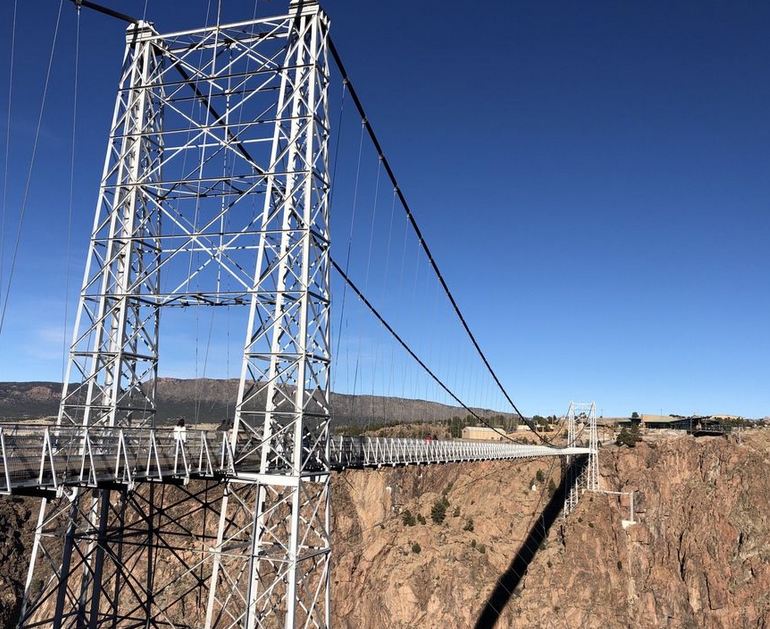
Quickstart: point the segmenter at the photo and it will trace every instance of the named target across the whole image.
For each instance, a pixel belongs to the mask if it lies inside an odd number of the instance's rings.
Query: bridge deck
[[[232,448],[228,432],[187,429],[184,434],[165,428],[61,427],[25,424],[0,424],[0,494],[52,493],[69,486],[130,485],[138,481],[185,482],[192,478],[227,479],[244,472],[256,472],[259,467],[259,441],[255,439],[240,441]],[[429,440],[402,438],[336,436],[330,440],[329,468],[335,470],[418,464],[432,464],[587,454],[587,448],[557,448],[507,443],[454,440]],[[309,459],[305,471],[312,474],[324,469],[323,461]],[[272,474],[286,474],[289,470],[276,470]]]

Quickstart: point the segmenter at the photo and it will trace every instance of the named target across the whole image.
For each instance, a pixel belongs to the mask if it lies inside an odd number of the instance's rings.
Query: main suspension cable
[[[517,442],[505,433],[500,431],[470,407],[439,378],[395,330],[380,313],[334,259],[330,257],[330,263],[344,281],[374,316],[402,347],[409,355],[438,385],[442,389],[458,404],[467,412],[477,420],[493,430],[512,443]],[[536,433],[544,443],[548,443],[540,434]]]
[[[362,103],[349,77],[339,54],[330,37],[328,45],[333,58],[348,89],[370,139],[404,209],[408,219],[429,262],[446,295],[477,353],[499,389],[514,411],[543,442],[548,443],[548,440],[538,433],[533,423],[522,414],[505,388],[494,370],[470,328],[454,296],[448,286],[436,262],[401,188],[399,186],[397,180],[363,107]]]

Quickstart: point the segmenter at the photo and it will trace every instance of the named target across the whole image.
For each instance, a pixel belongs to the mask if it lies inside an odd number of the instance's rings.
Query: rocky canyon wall
[[[588,494],[567,521],[557,521],[500,616],[499,627],[711,627],[715,628],[766,627],[770,618],[770,522],[766,508],[770,497],[770,433],[753,431],[742,439],[675,437],[639,444],[635,449],[604,447],[601,456],[601,485],[605,490],[636,490],[637,524],[624,529],[620,519],[628,517],[628,503],[610,495]],[[539,493],[529,485],[544,463],[531,462],[385,471],[374,474],[350,472],[336,488],[338,504],[338,552],[335,570],[335,612],[342,627],[473,627],[496,582],[520,547]],[[440,526],[430,522],[430,506],[448,486],[449,517]],[[394,507],[428,516],[426,525],[405,526],[390,510]],[[473,531],[464,530],[467,518],[473,518]],[[420,553],[410,551],[414,541],[420,544]]]
[[[624,529],[620,520],[628,517],[628,505],[612,495],[588,494],[568,520],[557,519],[523,577],[501,606],[498,627],[681,627],[732,628],[767,627],[770,623],[770,523],[766,506],[770,500],[770,431],[755,431],[738,439],[674,437],[639,444],[633,449],[605,446],[600,455],[602,487],[609,490],[636,490],[637,524]],[[333,607],[335,626],[345,628],[474,627],[499,579],[516,556],[550,492],[547,479],[551,472],[558,483],[558,462],[542,460],[350,471],[333,476],[334,532]],[[0,626],[11,626],[23,583],[37,507],[35,500],[1,498],[0,503]],[[445,519],[439,525],[430,518],[435,503],[445,504]]]

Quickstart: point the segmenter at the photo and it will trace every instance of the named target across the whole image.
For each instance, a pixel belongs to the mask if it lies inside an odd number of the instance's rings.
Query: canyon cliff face
[[[770,497],[770,432],[751,432],[742,439],[677,437],[639,444],[635,449],[604,447],[600,455],[602,489],[636,491],[637,523],[624,529],[620,521],[628,516],[628,503],[612,496],[586,494],[575,512],[565,521],[558,519],[501,614],[499,627],[764,627],[770,625],[770,523],[766,506]],[[548,469],[542,461],[347,473],[335,484],[336,515],[335,613],[339,627],[473,627],[497,581],[521,546],[540,493],[530,488],[539,468],[547,475]],[[447,488],[447,518],[441,526],[430,522],[430,507]],[[407,509],[425,516],[427,524],[405,525],[395,511]],[[473,518],[473,531],[464,530],[468,518]],[[414,541],[420,545],[420,553],[411,552]]]
[[[12,627],[20,610],[21,598],[26,577],[29,554],[32,544],[37,516],[38,504],[37,500],[3,496],[0,499],[0,627]]]
[[[537,557],[527,576],[518,606],[517,622],[559,626],[600,627],[604,626],[737,628],[766,627],[770,621],[770,522],[766,508],[770,497],[770,433],[761,430],[741,439],[679,437],[617,450],[601,458],[602,488],[637,491],[637,524],[624,530],[619,524],[620,514],[613,501],[599,495],[584,501],[563,528],[564,544],[555,543]],[[538,591],[548,592],[550,605],[538,601]]]
[[[604,494],[586,494],[573,514],[554,523],[522,578],[496,604],[500,627],[668,627],[745,628],[770,626],[770,523],[766,508],[770,495],[770,430],[746,433],[743,439],[673,437],[640,444],[634,449],[603,446],[600,457],[601,488],[636,492],[637,524],[623,528],[621,520],[628,517],[628,503]],[[333,476],[334,532],[333,606],[334,626],[344,628],[473,627],[501,576],[506,572],[549,498],[548,475],[558,483],[560,463],[553,461],[496,462],[346,472]],[[37,507],[35,499],[16,500],[0,498],[0,626],[11,626],[25,574]],[[446,517],[440,525],[431,520],[431,508],[444,499]],[[191,607],[186,619],[191,627],[200,626]]]

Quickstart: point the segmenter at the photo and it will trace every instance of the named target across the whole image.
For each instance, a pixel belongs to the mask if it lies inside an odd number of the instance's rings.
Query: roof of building
[[[674,423],[686,421],[690,421],[690,418],[686,418],[682,417],[666,415],[652,415],[643,414],[641,417],[641,421],[646,424],[655,423]]]
[[[462,429],[465,430],[470,430],[487,432],[491,432],[498,433],[498,430],[485,426],[466,426]]]

